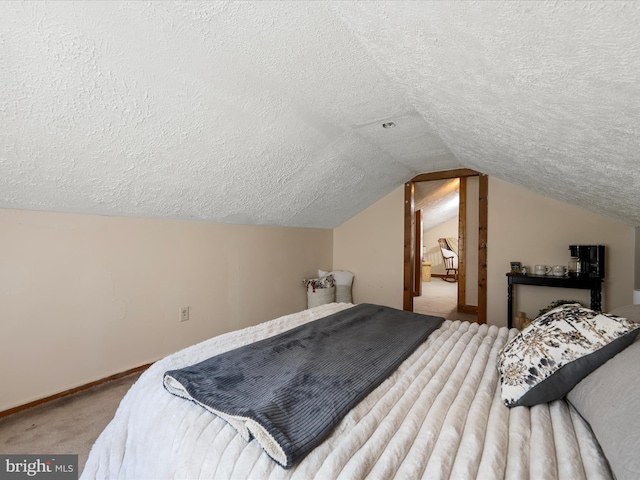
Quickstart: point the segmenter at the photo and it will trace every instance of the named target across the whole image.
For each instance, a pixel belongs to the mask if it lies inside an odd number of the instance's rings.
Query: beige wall
[[[0,316],[2,324],[0,339],[0,411],[60,392],[153,361],[179,349],[218,334],[251,325],[306,308],[306,295],[300,279],[317,275],[317,267],[332,268],[332,230],[324,229],[242,226],[160,220],[51,213],[0,209]],[[179,323],[179,308],[190,305],[190,321]]]
[[[422,249],[426,252],[425,261],[431,262],[431,270],[432,274],[445,274],[446,272],[442,255],[438,242],[438,238],[444,238],[449,237],[458,238],[458,216],[449,220],[431,229],[424,232],[423,242],[424,248]]]
[[[306,307],[306,297],[300,278],[315,276],[318,268],[351,270],[355,275],[353,294],[356,303],[371,302],[402,309],[403,273],[403,218],[404,190],[402,186],[334,230],[222,225],[203,223],[36,212],[0,209],[0,381],[13,387],[0,389],[1,411],[153,361],[183,347],[224,332],[265,321]],[[494,179],[489,179],[488,284],[488,323],[506,325],[506,272],[512,259],[528,264],[568,262],[568,244],[605,244],[607,249],[607,274],[603,296],[605,310],[632,303],[633,279],[634,228]],[[567,297],[588,302],[587,291],[518,286],[517,308],[532,316],[550,301]],[[179,307],[191,306],[189,322],[179,323]]]
[[[338,227],[334,229],[333,269],[348,270],[354,273],[353,298],[354,303],[374,303],[402,309],[403,275],[402,267],[403,263],[404,195],[404,187],[402,186]]]
[[[566,264],[569,259],[568,245],[573,244],[602,244],[606,246],[607,275],[603,288],[603,306],[605,310],[632,303],[633,289],[633,227],[534,193],[522,188],[491,178],[489,182],[488,243],[488,323],[503,326],[507,322],[506,275],[510,261],[520,261],[530,266],[537,263],[554,264]],[[347,268],[356,274],[355,302],[376,302],[402,309],[403,233],[403,217],[404,187],[400,188],[334,230],[334,268]],[[589,291],[527,286],[518,286],[516,307],[532,316],[553,300],[569,298],[589,304]]]
[[[528,266],[539,264],[567,264],[570,257],[568,246],[574,244],[601,244],[605,246],[606,276],[603,286],[603,307],[605,311],[619,306],[633,303],[633,228],[624,224],[590,212],[531,192],[525,189],[491,178],[489,188],[488,265],[488,289],[490,297],[488,308],[488,319],[499,325],[506,324],[506,273],[509,269],[510,261],[519,261]],[[533,319],[540,309],[557,299],[578,300],[589,306],[590,291],[530,286],[516,286],[516,309],[524,312]]]

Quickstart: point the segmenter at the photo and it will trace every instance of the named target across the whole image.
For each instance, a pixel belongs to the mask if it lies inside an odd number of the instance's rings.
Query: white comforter
[[[563,400],[533,407],[506,408],[501,402],[499,380],[495,362],[497,352],[515,331],[472,323],[447,321],[384,382],[345,417],[328,438],[292,469],[286,471],[267,456],[256,441],[245,442],[233,427],[198,405],[170,394],[163,387],[163,372],[192,364],[214,355],[258,340],[351,306],[347,304],[330,304],[284,317],[253,327],[216,337],[176,353],[156,363],[144,373],[124,398],[114,418],[93,446],[81,479],[158,479],[162,478],[205,479],[351,479],[443,479],[447,478],[464,479],[603,479],[612,478],[607,463],[585,422]]]

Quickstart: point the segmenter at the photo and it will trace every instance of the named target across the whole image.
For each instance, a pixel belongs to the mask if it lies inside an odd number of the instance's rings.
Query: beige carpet
[[[431,282],[422,282],[422,296],[418,297],[414,297],[414,312],[437,316],[441,316],[447,319],[452,320],[477,321],[477,315],[463,313],[457,312],[457,283],[447,282],[438,277],[432,277]]]
[[[101,432],[112,418],[122,398],[141,373],[136,373],[29,409],[0,419],[0,451],[4,454],[78,454],[78,469],[82,472],[91,447]]]

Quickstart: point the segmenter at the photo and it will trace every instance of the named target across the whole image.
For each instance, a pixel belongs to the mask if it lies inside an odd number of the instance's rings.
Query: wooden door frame
[[[479,198],[478,267],[478,297],[477,314],[479,323],[486,323],[487,307],[487,243],[488,203],[488,177],[476,171],[468,169],[451,170],[418,175],[405,184],[404,227],[404,267],[403,310],[413,311],[414,282],[415,274],[415,246],[414,242],[415,216],[415,183],[420,181],[441,180],[456,178],[467,179],[465,177],[479,176]],[[462,214],[467,212],[459,212],[459,238],[462,243],[463,251],[466,251],[465,232],[466,221]],[[461,277],[465,276],[466,261],[464,253],[459,260],[459,272]],[[462,192],[461,204],[466,205],[466,179]],[[461,285],[459,281],[458,286],[459,290],[465,288],[466,282]],[[463,302],[465,297],[463,292],[461,296]],[[462,311],[471,311],[463,307]]]
[[[414,211],[415,216],[414,227],[414,263],[415,261],[414,270],[414,289],[413,296],[422,296],[422,264],[421,260],[422,254],[420,250],[420,246],[422,242],[421,221],[421,210]]]

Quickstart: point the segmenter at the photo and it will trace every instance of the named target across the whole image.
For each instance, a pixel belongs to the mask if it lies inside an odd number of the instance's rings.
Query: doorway
[[[467,202],[467,195],[477,198],[477,177],[456,178],[414,182],[416,263],[415,268],[416,276],[413,303],[413,312],[443,317],[452,320],[477,321],[477,281],[477,252],[472,249],[466,249],[463,253],[459,248],[459,228],[464,224],[460,217],[460,205],[467,205],[467,213],[474,211],[476,216],[467,214],[465,236],[466,244],[477,243],[477,202]],[[464,284],[464,302],[460,297],[458,290],[459,284]],[[464,263],[466,268],[463,276],[459,274],[459,263]]]
[[[465,315],[476,315],[479,323],[486,323],[486,254],[488,177],[475,171],[467,169],[449,171],[418,175],[405,184],[404,275],[403,308],[410,311],[414,311],[414,297],[420,296],[423,284],[427,290],[437,288],[440,295],[447,287],[451,293],[457,291],[457,303],[455,309],[461,318]],[[457,240],[454,233],[449,232],[451,244],[457,241],[458,273],[456,282],[452,282],[448,287],[437,283],[427,284],[422,282],[424,251],[421,247],[421,208],[416,208],[416,190],[421,190],[420,186],[424,182],[439,182],[445,185],[458,185],[453,179],[459,179],[458,215]],[[471,181],[477,178],[475,190],[470,188],[471,196],[467,198],[467,180]],[[437,277],[433,277],[432,282],[446,283]],[[424,298],[416,298],[416,302],[424,301]],[[451,201],[450,194],[447,201]]]

